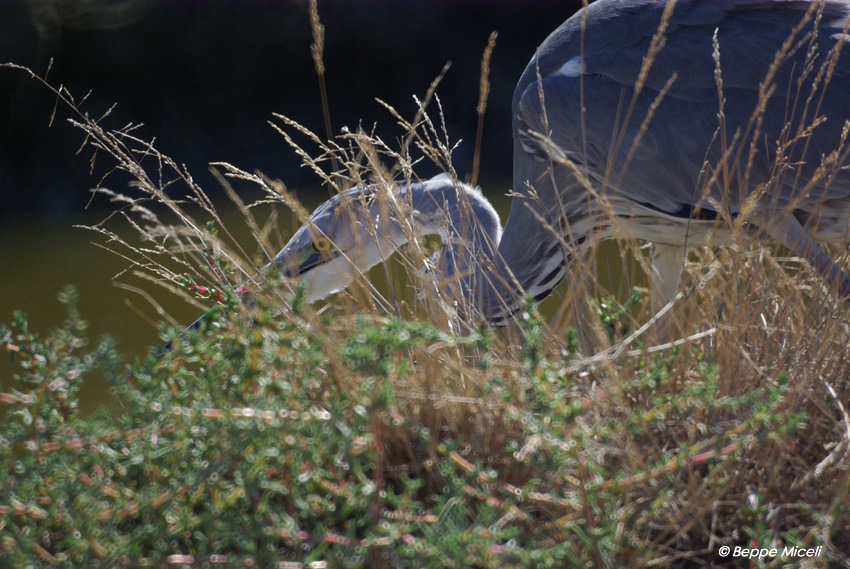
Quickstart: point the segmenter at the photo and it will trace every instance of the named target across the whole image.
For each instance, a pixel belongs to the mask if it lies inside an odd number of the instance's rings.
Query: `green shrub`
[[[261,294],[248,314],[213,313],[199,331],[163,334],[172,350],[153,349],[145,362],[125,367],[108,339],[88,348],[71,290],[62,294],[68,316],[63,326],[43,337],[31,333],[20,315],[0,336],[17,361],[16,390],[1,395],[9,414],[0,442],[0,561],[8,567],[59,566],[500,567],[635,566],[661,559],[714,559],[709,539],[767,543],[776,528],[768,523],[779,502],[796,523],[779,531],[786,544],[846,546],[850,516],[839,487],[812,501],[813,489],[798,488],[768,467],[793,468],[789,461],[820,418],[788,402],[798,395],[787,377],[724,394],[718,365],[699,353],[686,369],[674,355],[647,355],[627,364],[632,373],[611,384],[600,370],[570,368],[576,356],[565,351],[560,359],[527,348],[516,368],[478,365],[491,342],[483,336],[456,337],[422,322],[301,310],[269,319],[279,301]],[[92,373],[107,373],[124,412],[81,417],[74,413],[81,383]],[[534,339],[539,326],[530,309],[522,333]],[[623,319],[622,307],[611,305],[610,319]],[[846,478],[846,462],[830,466]]]

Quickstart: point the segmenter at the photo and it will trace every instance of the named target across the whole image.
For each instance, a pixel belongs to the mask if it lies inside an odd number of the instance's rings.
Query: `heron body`
[[[503,232],[494,211],[478,191],[445,177],[423,182],[399,183],[380,201],[374,188],[357,188],[344,192],[320,207],[272,262],[290,276],[303,278],[311,300],[346,286],[355,275],[386,258],[400,245],[419,235],[438,233],[444,240],[441,271],[457,278],[481,317],[497,325],[505,322],[527,296],[544,299],[565,276],[576,259],[596,241],[617,236],[652,241],[658,292],[664,297],[676,292],[685,247],[723,243],[730,220],[743,215],[752,231],[761,230],[813,264],[844,295],[850,295],[850,280],[814,242],[847,240],[850,217],[850,34],[850,1],[680,0],[668,8],[666,0],[598,0],[567,20],[542,43],[520,79],[513,97],[513,202]]]

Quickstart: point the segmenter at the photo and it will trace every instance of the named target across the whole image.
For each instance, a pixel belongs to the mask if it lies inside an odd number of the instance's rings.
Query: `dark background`
[[[0,62],[15,62],[43,74],[53,59],[48,79],[54,86],[64,85],[78,100],[89,93],[82,110],[95,117],[117,104],[104,125],[113,128],[144,123],[137,136],[156,139],[158,149],[185,164],[206,191],[214,194],[217,186],[208,172],[209,161],[227,161],[249,171],[257,169],[295,189],[316,191],[319,182],[268,124],[273,112],[284,114],[318,133],[325,133],[318,84],[310,52],[312,39],[307,2],[147,2],[102,0],[69,2],[0,2]],[[410,119],[416,113],[412,95],[422,96],[448,60],[453,65],[438,89],[452,141],[464,140],[452,158],[461,176],[469,174],[474,146],[481,57],[490,32],[499,31],[491,72],[492,90],[486,115],[482,156],[482,182],[497,181],[500,193],[506,192],[511,173],[510,101],[514,85],[533,54],[535,47],[581,4],[574,2],[319,1],[319,12],[326,31],[325,61],[328,95],[333,129],[378,126],[377,134],[392,142],[402,134],[391,115],[374,100],[380,97]],[[0,68],[0,221],[30,219],[62,224],[72,222],[84,208],[102,173],[114,165],[107,156],[98,157],[93,175],[89,169],[90,150],[76,154],[84,135],[66,122],[71,112],[59,105],[52,128],[49,124],[57,98],[22,71]],[[110,177],[105,185],[125,192],[128,179]],[[89,208],[111,207],[100,195]],[[420,177],[437,172],[424,164]]]

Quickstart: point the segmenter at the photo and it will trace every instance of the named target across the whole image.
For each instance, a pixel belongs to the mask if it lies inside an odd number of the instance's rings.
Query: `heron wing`
[[[769,184],[769,199],[761,202],[765,207],[782,207],[793,201],[807,203],[850,196],[850,173],[846,167],[848,153],[841,134],[850,116],[850,43],[845,33],[850,2],[819,3],[824,12],[814,11],[811,2],[780,0],[770,2],[749,0],[706,2],[679,0],[665,27],[665,43],[640,81],[642,66],[662,18],[666,1],[601,0],[567,21],[544,42],[522,77],[514,97],[515,155],[527,163],[516,169],[520,176],[528,176],[530,161],[545,169],[564,155],[587,172],[592,181],[636,201],[672,214],[692,211],[693,206],[737,212],[742,198],[761,184]],[[719,47],[723,99],[722,116],[713,45],[715,30]],[[819,168],[838,149],[833,165]],[[525,180],[514,179],[515,190],[520,191]],[[767,98],[761,84],[771,85]],[[559,148],[553,154],[547,143]]]

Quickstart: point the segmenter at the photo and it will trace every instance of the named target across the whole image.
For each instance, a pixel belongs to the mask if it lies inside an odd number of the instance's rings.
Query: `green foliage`
[[[172,350],[153,349],[147,361],[124,367],[109,339],[89,349],[70,289],[61,295],[68,315],[64,325],[43,338],[29,331],[24,316],[17,315],[12,329],[0,328],[0,340],[18,362],[15,391],[1,394],[10,411],[0,439],[0,565],[6,567],[223,566],[350,567],[552,567],[619,566],[661,558],[677,543],[692,549],[706,548],[708,535],[685,531],[677,539],[659,529],[665,520],[683,510],[697,511],[712,499],[737,491],[729,471],[743,469],[766,448],[782,449],[809,426],[809,417],[785,403],[792,383],[785,379],[732,393],[722,391],[720,367],[702,355],[685,371],[669,356],[643,357],[619,383],[593,388],[606,380],[601,370],[570,371],[572,353],[548,356],[533,309],[523,318],[521,360],[515,369],[480,363],[493,360],[489,335],[453,336],[426,323],[355,315],[319,316],[304,308],[298,293],[289,300],[299,309],[271,319],[275,306],[260,294],[249,314],[231,318],[217,310],[196,331],[163,333]],[[81,382],[93,372],[108,375],[124,413],[80,417],[74,412]],[[771,498],[757,494],[742,515],[749,529],[744,538],[767,542]],[[827,519],[833,537],[847,527],[847,506],[833,506],[831,517],[813,510],[810,518]],[[461,376],[446,362],[456,354],[469,375]],[[461,382],[486,377],[462,398]],[[810,539],[799,529],[787,535],[789,543]],[[519,385],[506,378],[520,372]],[[610,321],[623,319],[618,308]]]
[[[601,299],[596,303],[596,313],[606,332],[610,342],[614,342],[620,339],[629,333],[633,327],[634,314],[641,308],[642,304],[640,294],[638,290],[633,290],[625,302],[621,304],[614,298]]]

